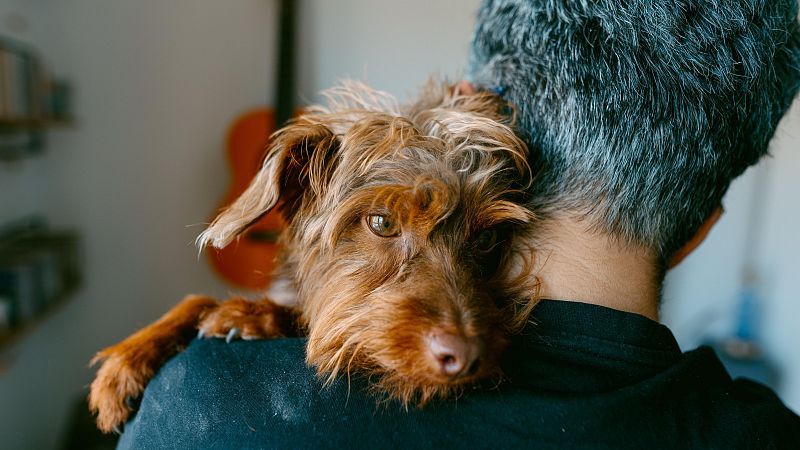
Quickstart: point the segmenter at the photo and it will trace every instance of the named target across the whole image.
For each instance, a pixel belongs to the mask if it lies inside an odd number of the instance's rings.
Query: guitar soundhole
[[[250,232],[246,234],[247,239],[254,242],[267,243],[275,243],[278,241],[279,231],[263,230],[256,230]]]

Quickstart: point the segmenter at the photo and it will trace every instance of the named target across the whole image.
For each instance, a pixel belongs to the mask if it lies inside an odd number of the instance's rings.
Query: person
[[[457,399],[421,408],[377,407],[364,379],[338,380],[325,388],[304,362],[303,338],[226,344],[221,340],[197,340],[163,368],[147,388],[136,417],[128,423],[118,448],[457,448],[800,448],[800,420],[770,389],[745,379],[732,379],[709,347],[682,353],[669,329],[658,323],[661,285],[666,271],[697,247],[721,215],[721,200],[731,182],[764,155],[778,122],[800,88],[800,41],[795,0],[739,0],[665,3],[600,1],[486,0],[479,9],[469,65],[470,89],[498,89],[517,107],[520,129],[530,147],[542,156],[543,170],[530,193],[530,204],[542,220],[531,242],[541,256],[533,274],[541,281],[542,302],[533,313],[535,323],[516,337],[503,362],[509,380],[492,389],[475,389]]]

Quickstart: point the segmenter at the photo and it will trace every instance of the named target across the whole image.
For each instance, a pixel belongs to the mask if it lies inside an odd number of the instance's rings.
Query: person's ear
[[[475,88],[471,82],[463,80],[456,84],[456,90],[458,94],[465,95],[469,95],[475,93]]]
[[[697,231],[693,237],[680,249],[674,254],[669,264],[669,268],[675,267],[697,248],[705,239],[713,227],[722,215],[724,211],[723,207],[720,205],[713,211]]]

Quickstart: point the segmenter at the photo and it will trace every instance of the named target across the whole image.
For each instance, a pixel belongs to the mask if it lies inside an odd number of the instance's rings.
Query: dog
[[[257,339],[307,335],[306,359],[328,383],[342,373],[366,374],[384,399],[420,405],[459,394],[464,387],[476,381],[501,377],[498,358],[510,339],[526,323],[537,299],[529,275],[534,253],[520,236],[534,224],[535,215],[523,201],[534,176],[527,148],[514,131],[514,111],[500,96],[487,92],[462,94],[457,86],[430,80],[416,101],[400,105],[393,97],[357,82],[346,82],[326,93],[327,105],[312,107],[273,135],[261,169],[247,190],[209,225],[198,238],[199,248],[226,246],[271,209],[278,208],[288,224],[281,235],[275,286],[282,286],[281,301],[235,298],[222,302],[204,296],[189,296],[160,319],[116,345],[98,352],[91,364],[103,362],[90,388],[89,402],[100,429],[109,432],[125,422],[132,410],[126,399],[138,397],[162,363],[198,337]]]

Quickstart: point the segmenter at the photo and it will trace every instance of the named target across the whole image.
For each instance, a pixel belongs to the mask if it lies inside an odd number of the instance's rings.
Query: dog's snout
[[[451,379],[454,379],[472,374],[476,371],[479,365],[480,347],[478,339],[474,338],[467,338],[457,334],[441,332],[436,332],[429,335],[428,340],[428,346],[431,356],[442,375]]]

